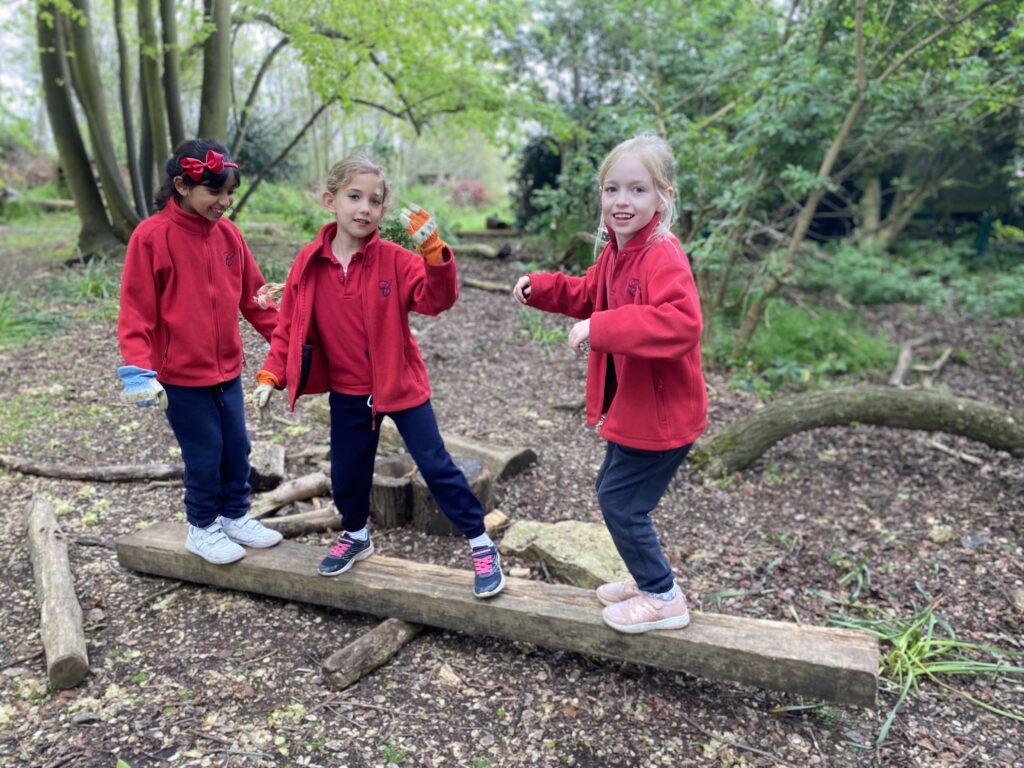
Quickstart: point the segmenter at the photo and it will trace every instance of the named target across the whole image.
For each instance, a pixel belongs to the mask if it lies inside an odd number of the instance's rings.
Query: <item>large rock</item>
[[[595,588],[603,583],[624,580],[630,577],[611,540],[609,532],[603,524],[574,521],[562,521],[554,524],[529,521],[517,521],[506,530],[499,547],[503,553],[516,555],[526,560],[542,559],[551,575],[566,583],[585,588]]]

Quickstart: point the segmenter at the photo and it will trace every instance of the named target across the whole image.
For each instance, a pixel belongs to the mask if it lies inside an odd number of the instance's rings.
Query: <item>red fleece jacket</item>
[[[692,443],[706,428],[707,394],[702,372],[699,343],[702,327],[699,299],[687,258],[677,239],[670,235],[659,238],[654,234],[659,216],[618,250],[614,236],[584,277],[572,277],[559,273],[530,274],[529,306],[590,321],[590,346],[586,390],[587,424],[596,425],[602,415],[606,416],[598,433],[607,440],[642,450],[667,450]],[[609,359],[614,360],[614,377],[609,388]]]
[[[364,263],[360,272],[360,292],[369,349],[374,410],[388,412],[408,409],[426,402],[430,395],[430,386],[425,364],[409,328],[408,313],[414,311],[428,315],[436,315],[452,307],[458,295],[457,269],[452,252],[446,247],[442,264],[428,266],[420,256],[392,242],[380,239],[378,229],[363,243]],[[324,272],[313,268],[315,255],[336,235],[337,222],[330,222],[321,229],[316,239],[299,252],[289,272],[281,302],[280,319],[271,340],[271,347],[263,367],[289,389],[289,402],[292,410],[298,395],[327,392],[329,388],[328,367],[320,337],[329,333],[345,333],[341,328],[318,329],[313,321],[316,276]]]
[[[239,311],[268,341],[278,319],[274,308],[261,309],[253,300],[257,290],[265,281],[238,228],[226,218],[213,222],[185,210],[172,198],[162,210],[141,222],[130,237],[122,273],[118,333],[122,356],[127,364],[156,371],[159,382],[188,386],[209,386],[233,379],[242,373],[243,350],[239,327]]]

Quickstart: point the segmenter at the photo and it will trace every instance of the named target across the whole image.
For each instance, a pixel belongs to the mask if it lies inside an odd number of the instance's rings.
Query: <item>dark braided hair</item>
[[[184,172],[182,161],[186,158],[192,158],[204,162],[207,154],[211,150],[222,155],[225,162],[234,162],[225,147],[217,140],[198,138],[185,141],[176,148],[165,164],[166,180],[164,184],[157,192],[154,199],[154,208],[158,211],[163,209],[172,197],[180,202],[181,198],[174,185],[174,179],[180,176],[185,186],[192,187],[202,185],[214,189],[221,189],[233,175],[237,183],[241,181],[240,170],[236,167],[225,167],[222,172],[216,173],[207,168],[199,179],[195,180]]]

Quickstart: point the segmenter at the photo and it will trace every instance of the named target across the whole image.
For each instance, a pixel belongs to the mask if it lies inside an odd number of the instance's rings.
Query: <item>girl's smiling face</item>
[[[383,180],[375,173],[361,173],[355,175],[334,193],[324,192],[323,201],[328,210],[335,215],[338,225],[338,233],[348,238],[354,243],[360,243],[375,230],[384,214],[385,189]]]
[[[196,214],[212,222],[218,221],[232,205],[234,193],[238,186],[237,176],[231,174],[224,186],[215,189],[201,184],[188,186],[178,176],[174,181],[176,189],[181,197],[180,203],[183,210]]]
[[[611,165],[604,177],[601,189],[601,203],[603,220],[607,227],[615,234],[618,246],[622,248],[632,236],[645,227],[657,213],[664,211],[666,206],[659,195],[651,174],[637,155],[628,152]],[[665,194],[672,195],[670,187]]]

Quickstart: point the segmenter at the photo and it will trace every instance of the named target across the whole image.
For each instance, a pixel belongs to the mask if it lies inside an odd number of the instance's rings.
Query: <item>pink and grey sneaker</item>
[[[640,591],[636,581],[631,579],[629,580],[603,584],[596,589],[596,593],[598,598],[604,605],[609,606],[630,599],[639,595]]]
[[[491,597],[501,592],[505,585],[505,578],[501,568],[500,556],[495,545],[476,547],[472,549],[472,558],[474,569],[474,595],[479,598]]]
[[[681,593],[670,600],[662,600],[642,593],[637,596],[609,606],[602,610],[602,617],[606,624],[615,630],[626,633],[641,633],[653,630],[680,629],[688,625],[690,620],[685,596]]]
[[[339,537],[327,556],[322,560],[318,570],[319,574],[325,576],[336,576],[348,571],[355,563],[370,556],[375,551],[372,541],[369,537],[364,540],[355,539],[347,532],[343,532]]]

